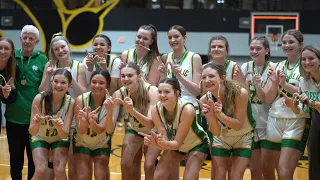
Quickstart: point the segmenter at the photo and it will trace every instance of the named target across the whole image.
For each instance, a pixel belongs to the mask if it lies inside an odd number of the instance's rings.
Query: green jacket
[[[16,77],[17,81],[17,87],[18,91],[16,101],[15,103],[7,105],[5,115],[7,121],[18,124],[30,124],[31,107],[34,97],[39,93],[38,89],[41,83],[42,77],[44,70],[46,64],[48,60],[47,57],[39,52],[33,52],[30,58],[23,57],[21,53],[21,49],[16,49],[16,63],[18,68],[20,72],[20,76]]]

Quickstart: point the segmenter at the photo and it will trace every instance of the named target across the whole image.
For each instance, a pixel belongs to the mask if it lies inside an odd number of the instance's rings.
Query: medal
[[[27,81],[25,80],[27,79],[22,79],[21,82],[22,85],[25,85]]]
[[[223,127],[222,130],[222,135],[226,135],[228,132],[228,128],[227,127]]]

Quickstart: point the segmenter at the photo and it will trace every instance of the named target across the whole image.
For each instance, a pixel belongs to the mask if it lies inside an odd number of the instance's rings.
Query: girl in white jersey
[[[72,87],[68,88],[68,93],[74,98],[87,91],[86,90],[86,82],[85,69],[85,65],[78,61],[71,59],[71,51],[68,40],[64,37],[63,37],[61,33],[57,33],[53,35],[50,45],[49,56],[49,61],[45,67],[45,73],[43,75],[42,81],[39,90],[40,92],[45,90],[49,86],[54,70],[58,68],[66,68],[70,70],[72,75],[73,80]]]
[[[140,26],[137,32],[135,40],[135,48],[130,49],[125,51],[121,54],[121,63],[119,67],[120,69],[125,66],[128,62],[132,62],[136,64],[140,67],[144,80],[152,85],[157,86],[159,82],[161,73],[157,70],[159,65],[160,58],[159,55],[159,51],[157,41],[157,31],[156,27],[151,24],[145,25]],[[141,174],[140,172],[141,160],[143,150],[141,149],[136,156],[134,168],[138,168],[133,170],[134,174],[135,174],[136,178],[140,178]],[[123,113],[123,109],[120,108],[119,118],[122,118]]]
[[[252,116],[251,108],[247,91],[238,84],[233,81],[226,80],[226,72],[223,66],[215,63],[209,63],[204,66],[202,72],[202,80],[205,87],[208,91],[200,100],[200,104],[202,104],[202,110],[209,124],[209,129],[213,134],[211,155],[212,163],[211,175],[217,180],[226,180],[226,175],[230,165],[229,159],[232,160],[231,176],[229,173],[229,179],[242,179],[246,168],[249,162],[252,152],[253,134],[253,130],[255,126],[255,122]],[[232,153],[232,157],[230,158],[231,153]]]
[[[229,80],[233,80],[234,78],[234,74],[236,71],[237,70],[241,70],[237,63],[229,59],[228,60],[228,55],[230,52],[229,44],[227,39],[223,36],[215,36],[211,38],[209,42],[209,49],[208,58],[209,62],[214,62],[218,64],[223,65],[226,71],[226,79]]]
[[[140,26],[136,35],[135,44],[135,48],[124,51],[121,55],[121,61],[120,70],[127,62],[133,62],[140,67],[143,74],[144,79],[149,83],[155,86],[157,86],[159,82],[161,74],[157,70],[160,63],[159,52],[157,41],[157,29],[153,25],[149,24],[150,25],[144,25]]]
[[[121,81],[124,86],[113,94],[113,99],[117,98],[121,99],[125,114],[124,120],[126,124],[126,131],[122,146],[121,168],[122,179],[125,180],[136,179],[136,172],[133,171],[135,164],[136,156],[140,157],[140,163],[141,161],[141,157],[139,151],[143,146],[143,137],[137,133],[139,132],[148,133],[153,127],[151,119],[151,108],[155,105],[158,100],[158,88],[144,81],[140,67],[136,64],[132,62],[128,62],[121,70],[121,76],[120,74]],[[155,164],[159,151],[154,148],[146,148],[146,145],[144,150],[145,154],[145,166],[146,179],[152,178],[155,168]],[[114,104],[112,115],[113,119],[117,119],[119,110],[120,104]],[[141,176],[137,178],[141,179]]]
[[[190,102],[195,106],[196,110],[198,109],[198,105],[196,100],[196,96],[200,95],[200,90],[199,85],[200,81],[202,61],[200,55],[197,54],[186,49],[185,42],[187,38],[185,29],[179,25],[174,25],[169,29],[168,34],[168,38],[169,44],[173,50],[173,52],[167,53],[162,56],[162,61],[163,63],[159,66],[159,70],[163,73],[163,77],[172,78],[177,78],[180,84],[181,90],[181,97]]]
[[[310,133],[308,141],[308,150],[309,172],[309,180],[315,180],[319,179],[320,163],[319,156],[320,146],[319,142],[320,134],[320,85],[320,47],[316,45],[308,45],[303,48],[301,57],[300,68],[300,72],[303,78],[300,80],[299,87],[302,94],[295,93],[291,99],[286,96],[285,104],[292,109],[296,113],[300,115],[301,111],[309,113],[312,115]],[[297,102],[300,101],[300,104]]]
[[[103,69],[107,69],[109,71],[111,78],[110,86],[108,88],[109,93],[112,94],[120,87],[118,85],[120,74],[119,66],[121,61],[116,55],[109,54],[111,53],[111,48],[112,46],[110,38],[108,36],[101,34],[97,34],[93,39],[92,45],[93,51],[94,54],[89,54],[89,52],[83,61],[83,63],[86,64],[86,80],[87,88],[89,88],[90,84],[90,79],[92,72],[99,68]]]
[[[188,154],[188,159],[183,177],[185,179],[198,179],[200,169],[209,151],[207,135],[202,127],[198,123],[197,118],[193,104],[180,97],[181,89],[178,80],[175,78],[166,78],[161,81],[159,85],[159,101],[152,109],[152,121],[159,132],[157,135],[152,130],[151,135],[141,134],[145,136],[144,141],[145,145],[158,148],[158,149],[165,150],[157,166],[153,179],[158,180],[167,179],[173,170],[180,165],[180,161]]]
[[[283,95],[278,92],[281,91],[289,96],[298,91],[298,87],[301,76],[299,72],[300,57],[303,46],[303,36],[300,31],[293,29],[285,32],[281,37],[282,45],[282,51],[286,54],[288,59],[277,63],[274,68],[271,69],[269,79],[270,80],[265,87],[266,93],[266,103],[272,103],[269,113],[267,125],[266,158],[275,162],[274,167],[277,168],[279,179],[292,179],[296,167],[299,159],[304,151],[308,137],[308,129],[310,121],[307,119],[305,114],[295,114],[289,107],[282,107]],[[268,174],[274,173],[273,167],[268,168]]]
[[[52,83],[48,91],[38,94],[34,99],[32,106],[32,108],[29,131],[31,135],[30,140],[30,144],[32,148],[33,158],[35,165],[35,173],[32,179],[44,179],[48,160],[48,152],[51,148],[52,152],[55,177],[58,179],[67,179],[65,169],[68,156],[68,150],[70,142],[69,139],[69,134],[73,113],[73,109],[74,101],[70,95],[66,95],[67,90],[71,85],[72,77],[70,71],[63,69],[59,69],[54,72]]]
[[[110,75],[106,69],[97,69],[92,75],[90,81],[90,91],[82,94],[76,100],[74,109],[76,122],[76,130],[74,133],[74,140],[73,147],[78,179],[91,179],[92,172],[91,161],[92,159],[94,166],[94,175],[95,179],[109,179],[109,171],[108,167],[111,148],[111,139],[113,132],[107,131],[107,123],[106,119],[107,111],[103,104],[105,100],[109,95],[107,88],[110,82]],[[110,128],[114,130],[114,127]]]
[[[78,61],[71,59],[71,51],[68,40],[64,37],[63,37],[61,33],[57,33],[53,35],[49,48],[50,47],[48,55],[49,57],[49,62],[46,64],[44,72],[42,77],[42,81],[39,87],[39,92],[44,91],[48,87],[50,82],[52,78],[52,75],[55,69],[60,68],[65,68],[71,71],[73,82],[72,80],[72,85],[68,90],[69,95],[74,99],[86,91],[86,82],[85,65]],[[68,167],[70,167],[68,172],[69,176],[68,176],[70,180],[76,180],[75,163],[74,165],[72,145],[69,149],[68,163]],[[71,135],[73,134],[73,130],[75,125],[75,121],[73,119],[72,124]],[[72,137],[71,140],[72,142]]]
[[[270,57],[270,49],[269,42],[267,38],[263,36],[259,37],[255,37],[251,40],[250,45],[250,55],[253,60],[245,63],[241,67],[243,74],[250,72],[247,77],[246,82],[246,86],[249,93],[250,91],[250,99],[252,110],[252,114],[256,122],[254,143],[253,146],[253,151],[250,162],[251,178],[257,180],[263,180],[263,176],[265,178],[271,176],[275,177],[273,172],[270,176],[263,172],[263,166],[271,166],[268,160],[264,158],[265,154],[266,129],[267,125],[268,113],[270,105],[265,103],[265,93],[263,89],[267,83],[268,79],[268,73],[269,69],[272,65],[269,59]]]

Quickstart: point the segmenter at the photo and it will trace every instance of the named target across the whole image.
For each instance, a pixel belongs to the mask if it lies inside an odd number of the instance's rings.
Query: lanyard
[[[167,129],[167,133],[169,141],[170,140],[172,140],[174,134],[173,123],[176,119],[178,104],[178,102],[177,102],[175,107],[174,109],[172,121],[170,121],[168,117],[167,111],[164,107],[163,109],[163,113],[165,118],[165,125]]]
[[[94,103],[94,99],[91,92],[90,93],[89,100],[89,104],[91,108],[91,111],[95,110]],[[100,106],[101,107],[98,113],[98,116],[96,122],[99,123],[99,120],[103,105],[103,100]]]
[[[72,69],[74,61],[71,59],[69,65],[70,68]],[[61,62],[57,61],[56,66],[58,68],[60,68],[60,63]]]
[[[149,56],[149,52],[146,52],[148,53],[144,56],[142,61],[141,64],[138,64],[138,59],[136,51],[136,49],[134,49],[133,55],[134,63],[140,66],[141,67],[146,64],[148,56]]]
[[[260,71],[260,76],[262,76],[266,70],[270,62],[271,61],[266,61],[263,66],[262,71]],[[254,61],[253,63],[253,73],[255,74],[258,72],[254,69],[257,68],[254,66],[256,66]]]
[[[224,69],[226,70],[230,63],[230,60],[228,58],[224,63]]]
[[[184,51],[181,58],[178,62],[177,64],[180,66],[181,66],[185,59],[189,51],[185,50]],[[172,58],[171,56],[173,62],[175,60],[175,56],[173,52],[172,54]],[[172,78],[176,78],[175,74],[174,73],[172,69]]]
[[[296,63],[295,65],[291,70],[289,68],[289,66],[288,59],[285,63],[285,70],[284,74],[286,75],[286,82],[289,82],[290,78],[293,74],[295,71],[297,67],[298,69],[300,62],[300,58]],[[289,69],[290,71],[290,72],[289,76],[288,77],[287,72]]]
[[[27,72],[27,68],[28,68],[30,62],[31,56],[28,58],[26,66],[24,63],[24,56],[22,56],[21,61],[21,73],[22,79],[21,77],[22,81],[26,81],[26,73],[24,72]],[[21,84],[25,85],[25,83],[23,83]]]

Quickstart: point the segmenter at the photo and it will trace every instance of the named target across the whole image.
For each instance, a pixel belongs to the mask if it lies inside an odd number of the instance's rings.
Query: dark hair
[[[180,25],[174,25],[170,27],[168,31],[172,30],[176,30],[180,32],[180,33],[183,37],[186,36],[186,31],[184,27]],[[184,48],[187,50],[186,46],[184,44]]]
[[[45,109],[45,114],[47,115],[51,115],[52,111],[52,102],[53,96],[52,83],[51,81],[49,89],[48,90],[41,94],[41,103],[43,99],[44,101],[45,99],[45,105],[44,103]],[[72,74],[66,69],[57,69],[54,73],[53,77],[53,81],[56,75],[64,75],[68,80],[69,85],[71,82],[72,84]]]
[[[110,38],[107,36],[103,34],[99,34],[93,37],[93,39],[92,44],[96,38],[102,38],[106,41],[108,46],[110,46],[109,51],[106,53],[109,54],[111,53],[111,48],[112,44]],[[109,63],[110,59],[110,55],[107,55],[106,58],[106,65],[108,68],[110,61]]]
[[[104,69],[97,68],[92,74],[90,78],[90,83],[92,79],[95,75],[102,75],[105,79],[107,83],[107,88],[110,86],[111,78],[109,73],[108,70]]]
[[[290,29],[286,31],[285,31],[281,37],[281,41],[282,41],[284,36],[286,35],[290,35],[293,36],[298,42],[300,46],[304,41],[304,38],[302,33],[298,30],[294,29]],[[302,45],[300,48],[300,52],[302,49]]]
[[[180,97],[181,95],[181,88],[179,82],[177,78],[164,78],[166,79],[162,79],[159,84],[161,83],[165,83],[171,85],[171,87],[172,87],[174,91],[179,91],[179,94],[177,94],[177,97]]]
[[[16,66],[15,47],[13,41],[9,38],[5,37],[1,37],[0,40],[0,41],[4,41],[8,42],[11,46],[11,55],[8,60],[7,64],[5,68],[6,68],[6,73],[4,75],[5,79],[8,80],[11,78],[12,78],[11,88],[14,89],[15,89],[15,82]]]
[[[264,47],[266,49],[268,49],[268,54],[265,55],[265,61],[268,61],[269,60],[271,55],[269,42],[267,38],[264,36],[258,36],[260,37],[255,37],[251,39],[250,44],[255,40],[260,42]]]
[[[216,70],[220,77],[220,79],[223,79],[223,84],[225,88],[224,95],[224,105],[225,103],[228,107],[223,109],[224,113],[231,117],[234,117],[235,108],[235,100],[241,93],[241,85],[239,85],[236,81],[230,80],[226,80],[225,76],[226,74],[226,70],[225,70],[223,65],[217,64],[213,62],[211,62],[206,64],[205,64],[202,69],[202,71],[205,69],[210,68]]]
[[[317,57],[320,62],[320,47],[318,45],[314,44],[310,45],[308,45],[303,48],[302,51],[303,52],[307,50],[308,50],[314,53]],[[311,78],[311,74],[305,71],[303,67],[302,66],[303,57],[301,57],[302,61],[301,59],[299,69],[300,73],[304,79],[309,80]]]
[[[138,28],[140,29],[147,30],[151,32],[151,37],[153,41],[151,45],[150,46],[150,53],[147,58],[148,58],[147,62],[146,63],[149,70],[150,72],[151,68],[151,67],[154,61],[159,55],[160,54],[157,41],[157,30],[155,26],[151,24],[147,25],[143,25]]]
[[[215,36],[211,38],[209,42],[208,58],[208,60],[211,60],[212,58],[210,51],[211,53],[211,45],[212,41],[217,40],[221,40],[225,42],[225,45],[227,54],[229,54],[230,50],[228,40],[227,41],[226,37],[222,36]]]
[[[150,100],[147,87],[145,86],[145,82],[142,76],[140,67],[136,64],[132,62],[128,62],[122,69],[122,70],[125,68],[130,68],[134,69],[139,77],[138,80],[138,91],[137,96],[135,100],[133,98],[134,103],[134,107],[141,113],[144,115],[147,115]]]

